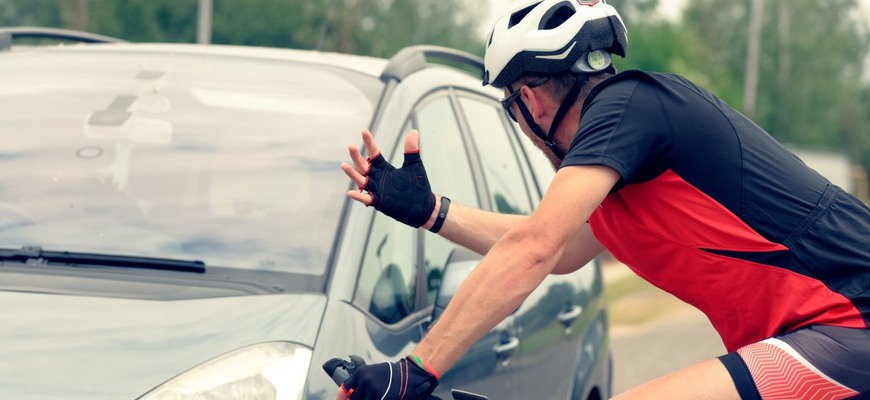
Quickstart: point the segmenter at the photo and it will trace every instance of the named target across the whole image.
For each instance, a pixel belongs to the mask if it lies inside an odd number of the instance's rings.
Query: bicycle
[[[339,386],[353,374],[359,366],[365,365],[365,362],[360,357],[351,355],[349,361],[338,358],[333,358],[323,364],[322,368],[332,379]],[[451,394],[454,400],[489,400],[487,397],[473,393],[455,389],[451,389]],[[434,395],[430,395],[427,400],[443,400]]]

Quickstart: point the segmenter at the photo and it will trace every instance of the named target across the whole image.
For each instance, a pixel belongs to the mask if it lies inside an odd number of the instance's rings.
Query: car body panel
[[[326,300],[322,294],[264,295],[214,298],[178,301],[157,301],[0,291],[0,304],[4,304],[0,319],[0,399],[133,399],[183,372],[217,356],[251,344],[273,341],[289,341],[310,347],[314,345]]]
[[[602,337],[606,331],[603,303],[601,299],[601,278],[595,265],[586,265],[576,273],[565,276],[550,276],[529,298],[517,312],[518,325],[522,333],[521,345],[516,358],[518,373],[517,397],[522,398],[532,398],[542,388],[546,387],[557,398],[578,398],[573,396],[584,392],[592,365],[608,360],[600,360],[601,354],[607,354],[606,338]],[[566,381],[563,376],[573,374],[576,378],[572,381]],[[547,372],[541,371],[540,365],[549,365]],[[553,371],[564,371],[564,375],[553,374]]]

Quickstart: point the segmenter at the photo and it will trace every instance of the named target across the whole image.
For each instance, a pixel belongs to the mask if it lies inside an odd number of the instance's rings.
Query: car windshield
[[[0,64],[0,243],[0,248],[15,248],[30,245],[49,250],[131,255],[204,261],[207,265],[316,274],[323,274],[332,246],[349,182],[337,166],[347,158],[346,144],[358,141],[358,130],[369,123],[373,109],[371,98],[350,82],[352,74],[307,64],[204,55],[156,54],[133,52],[53,51],[7,54]]]

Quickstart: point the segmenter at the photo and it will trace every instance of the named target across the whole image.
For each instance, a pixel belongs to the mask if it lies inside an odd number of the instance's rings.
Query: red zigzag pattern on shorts
[[[835,382],[804,364],[804,360],[798,359],[788,352],[769,341],[763,341],[742,348],[737,351],[747,365],[760,394],[763,400],[833,400],[846,399],[859,393]],[[779,342],[786,346],[784,342]]]

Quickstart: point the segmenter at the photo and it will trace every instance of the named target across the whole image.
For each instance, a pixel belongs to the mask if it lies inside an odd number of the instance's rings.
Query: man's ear
[[[534,120],[534,122],[540,125],[544,112],[544,103],[545,99],[538,93],[537,93],[527,86],[523,85],[520,89],[520,98],[529,111]]]

